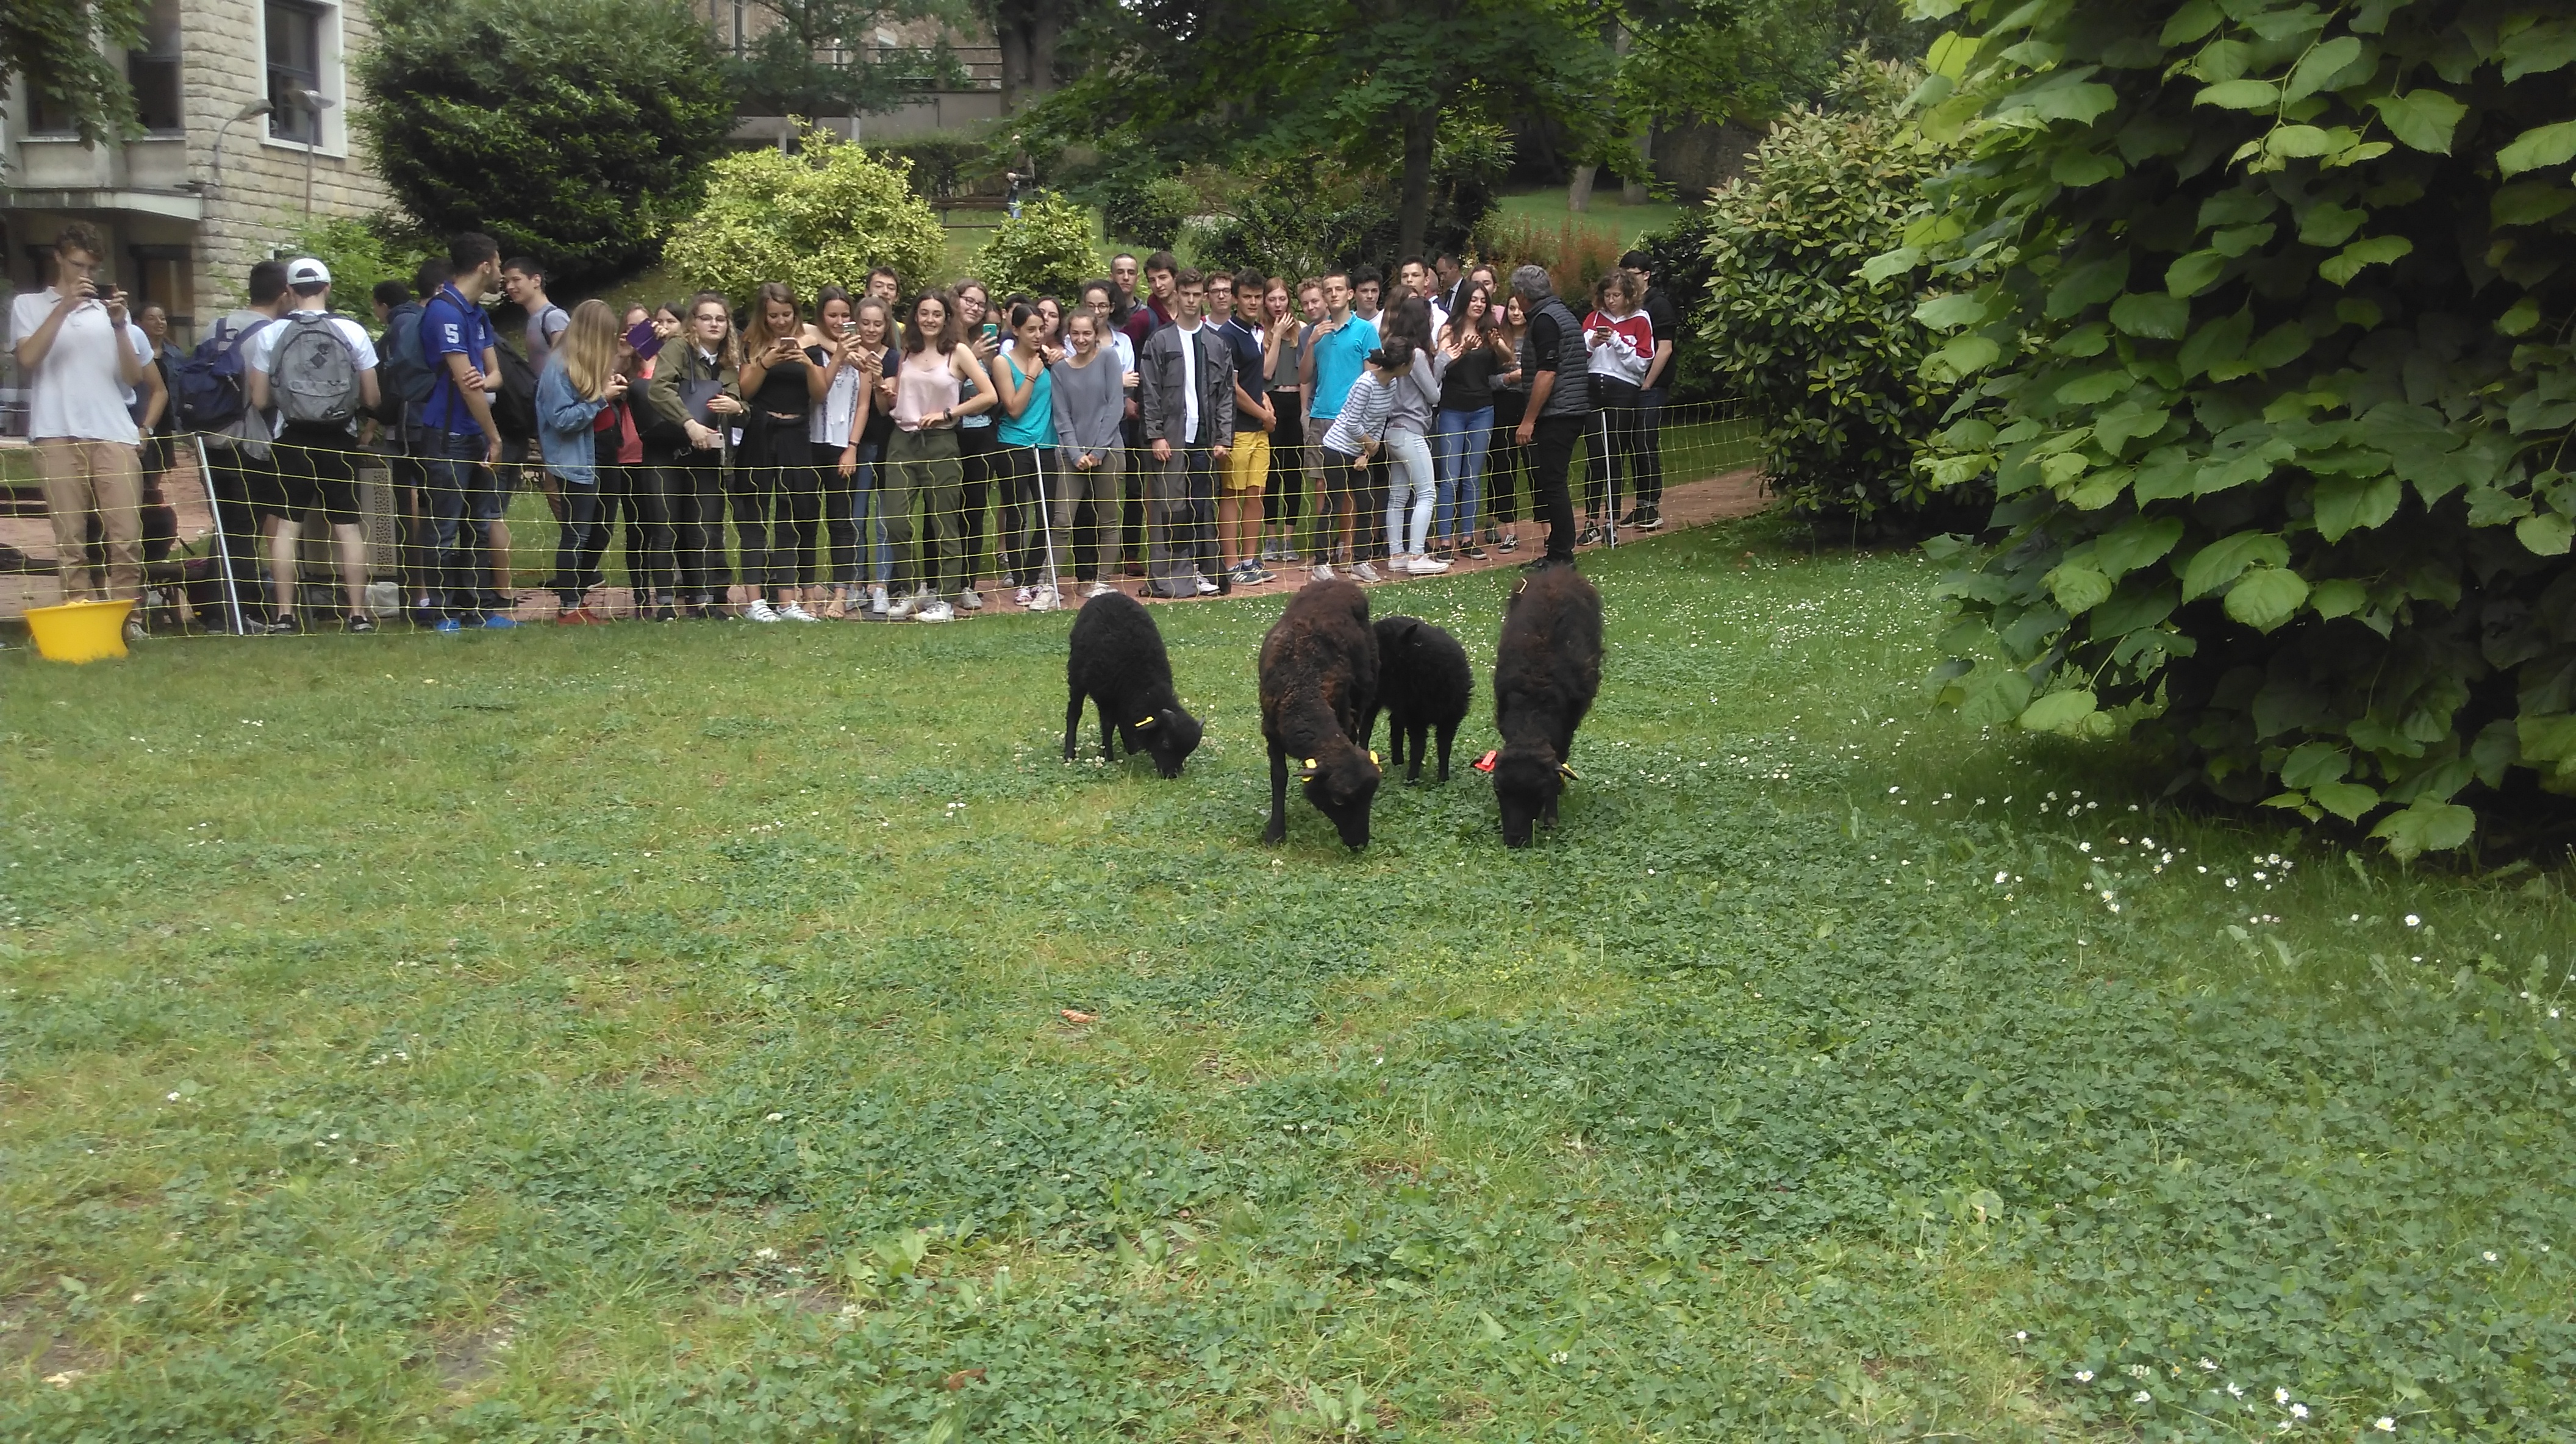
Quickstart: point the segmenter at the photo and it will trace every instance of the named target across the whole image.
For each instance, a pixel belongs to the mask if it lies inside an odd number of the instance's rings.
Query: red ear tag
[[[1477,770],[1489,774],[1493,771],[1498,754],[1498,750],[1490,750],[1471,765]]]

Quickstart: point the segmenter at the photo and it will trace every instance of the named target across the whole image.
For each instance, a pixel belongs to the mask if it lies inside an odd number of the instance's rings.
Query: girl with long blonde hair
[[[595,560],[594,534],[602,534],[598,467],[592,430],[604,410],[625,396],[627,382],[618,365],[621,340],[616,314],[605,302],[594,299],[580,303],[549,357],[535,394],[540,447],[547,471],[555,478],[565,507],[559,528],[554,587],[560,603],[560,620],[571,622],[597,620],[581,605],[589,563]]]

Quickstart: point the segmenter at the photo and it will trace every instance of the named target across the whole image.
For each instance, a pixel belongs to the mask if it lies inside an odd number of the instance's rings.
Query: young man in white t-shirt
[[[305,257],[288,263],[288,284],[295,298],[291,311],[250,336],[242,348],[247,399],[261,414],[278,414],[273,466],[252,498],[267,543],[275,609],[268,632],[292,633],[304,630],[295,610],[300,518],[315,509],[324,513],[333,535],[337,575],[347,598],[345,629],[358,634],[377,629],[365,606],[367,566],[356,475],[357,447],[356,418],[380,404],[378,354],[358,321],[329,311],[330,276],[322,261]],[[358,385],[357,410],[341,421],[295,420],[284,392],[292,383],[285,369],[324,339],[313,334],[324,327],[346,352]]]
[[[129,322],[126,293],[92,280],[105,248],[95,229],[77,221],[63,228],[56,241],[52,288],[13,299],[10,330],[15,360],[30,392],[30,433],[56,542],[62,599],[140,599],[142,570],[140,432],[125,400],[145,386],[150,354]],[[90,571],[87,526],[92,515],[98,516],[108,557],[103,587]],[[125,630],[130,641],[144,635],[142,618],[129,615]]]

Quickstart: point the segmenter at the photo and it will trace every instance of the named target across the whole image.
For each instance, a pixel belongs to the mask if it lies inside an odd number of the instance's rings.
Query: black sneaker
[[[1580,532],[1576,541],[1576,546],[1590,546],[1599,543],[1603,538],[1602,528],[1596,523],[1587,523]]]
[[[1661,528],[1664,524],[1664,520],[1661,516],[1659,507],[1645,507],[1643,519],[1631,523],[1640,531],[1651,531]]]
[[[267,624],[265,631],[267,635],[286,635],[301,634],[302,628],[299,619],[291,614],[280,614]]]
[[[345,631],[351,634],[371,634],[377,631],[377,625],[371,617],[363,614],[351,614],[345,619],[344,626]]]

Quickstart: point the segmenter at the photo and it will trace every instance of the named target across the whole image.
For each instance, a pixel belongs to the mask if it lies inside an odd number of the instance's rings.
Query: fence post
[[[221,506],[212,482],[211,464],[203,433],[192,437],[199,465],[199,475],[214,526],[214,540],[225,601],[235,635],[247,635],[239,603],[237,586],[230,563],[230,553]]]

